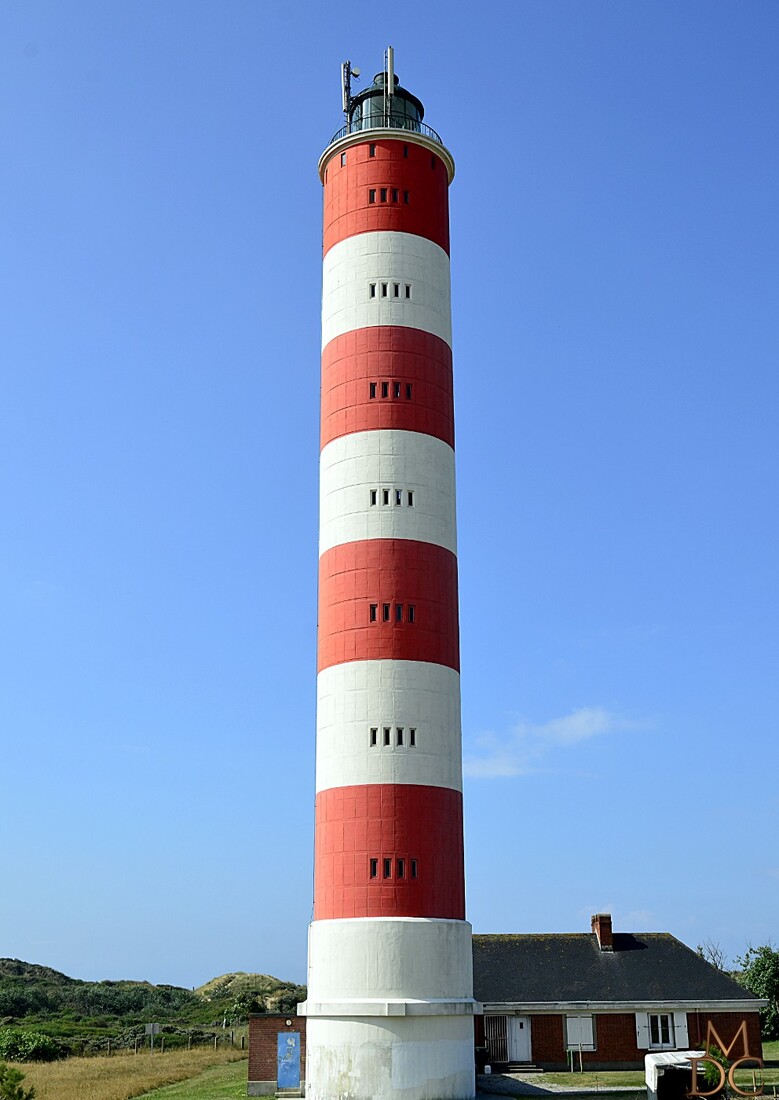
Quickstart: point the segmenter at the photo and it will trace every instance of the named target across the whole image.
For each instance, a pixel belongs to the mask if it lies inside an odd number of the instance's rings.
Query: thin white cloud
[[[630,932],[645,931],[657,928],[658,920],[651,910],[639,908],[627,912],[621,916],[621,922],[622,926],[619,930]]]
[[[492,778],[521,776],[538,771],[543,760],[553,754],[603,735],[621,733],[641,727],[641,723],[626,719],[601,707],[582,707],[564,716],[539,724],[521,721],[503,737],[491,732],[479,734],[473,738],[464,755],[464,771],[467,776],[475,778]]]

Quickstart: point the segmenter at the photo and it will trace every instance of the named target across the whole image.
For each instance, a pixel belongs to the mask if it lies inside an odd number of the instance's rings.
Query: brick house
[[[566,1068],[571,1057],[588,1069],[640,1068],[648,1052],[704,1048],[710,1023],[725,1049],[736,1040],[731,1057],[762,1055],[759,1012],[764,1003],[668,933],[613,933],[610,914],[594,915],[590,934],[473,935],[474,997],[483,1004],[484,1016],[476,1018],[476,1044],[493,1066],[526,1063],[550,1070]]]

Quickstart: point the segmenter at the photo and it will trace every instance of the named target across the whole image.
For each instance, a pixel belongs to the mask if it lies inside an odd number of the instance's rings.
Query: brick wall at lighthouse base
[[[300,1033],[301,1061],[301,1084],[305,1079],[306,1041],[306,1020],[293,1013],[284,1015],[266,1014],[250,1014],[249,1026],[248,1096],[267,1096],[275,1094],[277,1085],[277,1036],[279,1032]]]

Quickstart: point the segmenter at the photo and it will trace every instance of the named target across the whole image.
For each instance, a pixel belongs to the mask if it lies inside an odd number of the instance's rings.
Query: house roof
[[[734,980],[717,970],[696,953],[669,933],[613,933],[613,951],[602,951],[594,934],[473,935],[474,997],[481,1002],[539,1003],[580,1002],[745,1001],[758,999]]]

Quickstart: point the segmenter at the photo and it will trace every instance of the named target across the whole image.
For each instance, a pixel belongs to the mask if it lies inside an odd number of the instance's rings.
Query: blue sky
[[[0,841],[3,847],[0,953],[54,966],[80,978],[143,978],[193,986],[227,970],[255,970],[303,980],[312,883],[321,198],[316,159],[340,123],[339,62],[349,57],[368,80],[392,43],[401,81],[419,96],[458,164],[451,192],[468,910],[476,931],[587,931],[592,911],[612,910],[616,930],[669,930],[691,945],[711,938],[731,956],[776,934],[779,873],[777,846],[777,375],[779,6],[772,0],[517,0],[462,9],[429,2],[402,19],[377,5],[355,11],[310,3],[5,0],[0,9],[0,196],[3,208],[0,445]]]

